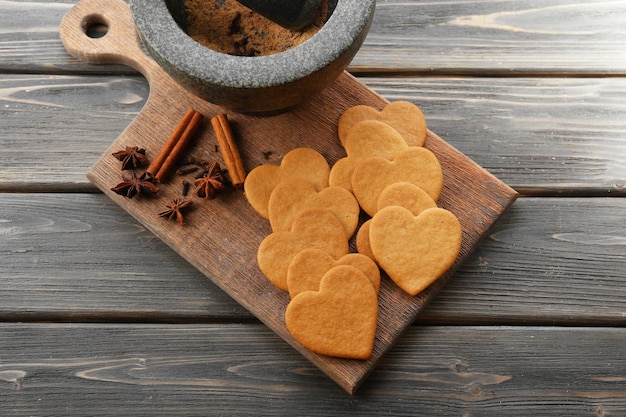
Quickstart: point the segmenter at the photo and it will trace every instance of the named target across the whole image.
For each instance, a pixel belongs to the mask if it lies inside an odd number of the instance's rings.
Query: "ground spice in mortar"
[[[326,0],[322,0],[319,9],[311,23],[299,31],[294,31],[283,27],[258,14],[234,0],[185,0],[185,9],[187,16],[187,34],[203,45],[216,51],[232,55],[243,56],[257,56],[268,55],[284,51],[300,44],[310,38],[322,27],[328,16],[328,6]]]

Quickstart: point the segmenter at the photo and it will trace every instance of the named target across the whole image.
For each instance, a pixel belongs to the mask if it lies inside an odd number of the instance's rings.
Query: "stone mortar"
[[[286,51],[271,55],[252,57],[233,56],[215,51],[198,43],[185,32],[182,0],[131,0],[130,4],[137,27],[148,52],[167,73],[184,88],[207,101],[236,112],[262,114],[272,114],[284,111],[304,101],[331,84],[346,68],[364,41],[374,14],[375,0],[339,0],[329,1],[332,13],[322,28],[307,41]]]

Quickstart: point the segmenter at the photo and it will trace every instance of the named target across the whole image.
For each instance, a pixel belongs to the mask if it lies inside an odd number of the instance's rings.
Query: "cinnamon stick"
[[[155,176],[156,179],[161,182],[172,170],[185,149],[186,145],[188,144],[200,125],[203,117],[202,114],[197,111],[193,110],[193,115],[187,126],[181,135],[179,139],[165,160]]]
[[[162,147],[157,155],[145,171],[154,177],[173,148],[176,143],[177,143],[192,117],[194,113],[194,109],[189,109],[178,123],[163,146]]]
[[[234,137],[231,127],[226,114],[222,113],[212,118],[211,123],[215,133],[226,168],[227,169],[233,186],[238,187],[242,186],[245,180],[246,172],[237,146]]]
[[[161,183],[164,180],[172,169],[188,143],[200,125],[202,118],[202,114],[193,109],[189,109],[178,123],[157,155],[146,171]]]

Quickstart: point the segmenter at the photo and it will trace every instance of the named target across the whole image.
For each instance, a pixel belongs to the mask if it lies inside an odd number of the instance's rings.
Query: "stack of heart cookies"
[[[382,111],[366,106],[355,106],[345,111],[338,122],[338,135],[347,155],[331,167],[321,154],[310,148],[297,148],[285,155],[280,165],[263,164],[249,173],[244,184],[245,194],[252,207],[271,224],[272,232],[260,243],[257,258],[261,271],[276,287],[289,292],[291,300],[285,313],[286,326],[299,343],[316,353],[343,358],[366,359],[372,354],[378,314],[378,294],[382,270],[403,290],[412,295],[418,295],[452,266],[461,248],[461,226],[455,215],[436,205],[443,186],[443,174],[437,157],[423,146],[426,136],[426,124],[421,110],[410,102],[399,101],[387,105]],[[357,253],[350,253],[349,241],[355,235]],[[359,227],[361,210],[371,217]]]

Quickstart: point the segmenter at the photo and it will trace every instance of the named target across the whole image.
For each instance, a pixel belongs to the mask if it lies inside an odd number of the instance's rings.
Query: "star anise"
[[[122,170],[126,170],[133,169],[143,166],[148,165],[149,161],[145,155],[146,150],[142,148],[141,149],[135,146],[126,146],[125,149],[114,153],[112,155],[122,162]]]
[[[188,200],[182,200],[177,198],[172,200],[166,205],[166,209],[158,213],[158,217],[166,217],[170,220],[175,220],[180,225],[185,224],[183,215],[182,211],[188,208],[192,205],[192,201]]]
[[[195,189],[194,194],[199,197],[209,199],[215,198],[216,193],[224,188],[224,180],[220,166],[218,162],[213,162],[203,176],[194,180]]]
[[[155,180],[148,174],[144,174],[138,178],[133,170],[130,178],[123,177],[123,181],[115,186],[111,190],[125,197],[132,198],[139,194],[150,195],[159,191],[159,189],[155,184]]]

